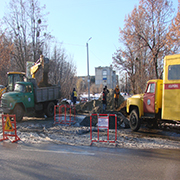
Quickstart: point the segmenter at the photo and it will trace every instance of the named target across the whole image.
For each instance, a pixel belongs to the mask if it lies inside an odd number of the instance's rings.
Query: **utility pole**
[[[88,43],[92,38],[93,37],[90,37],[87,42],[86,44],[87,50],[87,68],[88,78],[87,82],[88,80],[88,101],[90,101],[90,83],[89,70],[89,56]]]

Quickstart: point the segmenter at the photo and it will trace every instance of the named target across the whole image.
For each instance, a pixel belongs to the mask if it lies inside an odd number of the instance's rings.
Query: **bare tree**
[[[51,58],[50,71],[49,75],[50,83],[52,83],[56,84],[59,82],[61,86],[61,97],[65,98],[69,98],[70,95],[74,87],[76,87],[76,80],[75,76],[76,72],[76,68],[72,61],[71,57],[68,57],[66,54],[64,49],[60,46],[55,45],[52,57]]]
[[[173,53],[179,53],[180,47],[180,0],[178,0],[178,11],[175,18],[173,19],[171,24],[169,28],[168,36],[167,37],[168,41],[167,46],[168,47],[170,52]]]
[[[10,36],[14,45],[13,59],[12,63],[14,63],[13,67],[20,71],[25,71],[26,67],[26,61],[37,61],[37,60],[42,52],[42,47],[44,40],[44,36],[43,31],[45,31],[46,25],[45,26],[44,14],[42,14],[44,7],[41,8],[38,2],[38,0],[11,0],[8,7],[5,15],[3,19],[8,28]]]
[[[83,79],[82,78],[78,78],[76,84],[76,88],[79,94],[81,94],[83,91]]]
[[[144,42],[146,47],[148,47],[149,53],[149,59],[152,64],[155,75],[154,77],[156,78],[160,78],[163,70],[162,71],[163,62],[163,58],[168,52],[166,47],[167,41],[166,39],[168,30],[169,23],[172,16],[173,11],[172,6],[172,2],[168,0],[141,0],[140,3],[139,10],[141,13],[145,12],[144,14],[144,18],[146,23],[146,27],[145,29],[143,28],[142,30],[141,26],[137,28],[136,35],[140,37],[140,40]]]
[[[94,82],[93,85],[92,83],[90,87],[90,91],[93,95],[97,93],[98,93],[98,89],[95,84]]]
[[[5,33],[2,33],[2,31],[0,31],[0,84],[6,85],[7,81],[7,79],[6,74],[10,67],[11,53],[13,50],[13,45],[10,40],[6,37]]]
[[[171,1],[165,0],[140,0],[139,6],[134,8],[130,15],[125,18],[125,27],[122,29],[120,29],[120,42],[124,45],[123,48],[119,48],[113,57],[114,65],[122,71],[126,71],[130,80],[133,93],[140,92],[144,90],[144,86],[147,80],[153,78],[159,78],[162,76],[163,68],[163,57],[169,52],[166,45],[167,41],[166,37],[167,35],[169,22],[166,20],[171,18],[172,12],[172,5]]]

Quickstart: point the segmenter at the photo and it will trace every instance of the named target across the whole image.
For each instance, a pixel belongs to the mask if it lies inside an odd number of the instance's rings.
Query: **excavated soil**
[[[129,123],[127,119],[126,118],[127,114],[126,113],[126,102],[123,97],[124,96],[119,95],[118,103],[118,107],[120,108],[115,109],[114,106],[114,90],[112,89],[110,89],[108,94],[107,95],[107,106],[105,111],[103,111],[102,104],[102,96],[97,100],[93,100],[88,102],[77,104],[76,103],[75,108],[76,114],[85,114],[86,116],[82,122],[80,124],[81,126],[85,126],[89,127],[90,125],[90,115],[93,114],[116,114],[117,116],[117,122],[119,127],[124,121],[124,126],[125,128],[129,128]],[[114,117],[111,117],[110,119],[110,123],[109,125],[110,129],[113,129],[115,125],[114,124]],[[96,116],[92,116],[92,126],[95,126],[97,123],[97,118]],[[60,104],[69,104],[65,101],[64,101]],[[71,111],[74,112],[74,110]],[[63,113],[63,108],[62,111]]]
[[[108,94],[107,95],[107,105],[106,110],[107,111],[103,112],[102,105],[102,96],[97,100],[90,101],[88,102],[82,103],[75,105],[75,106],[77,113],[85,113],[92,114],[96,113],[100,114],[101,113],[105,113],[111,111],[116,111],[120,112],[122,111],[124,115],[124,110],[126,106],[126,102],[123,97],[124,96],[119,95],[118,103],[118,107],[120,108],[116,109],[114,107],[114,90],[112,89],[110,89]]]

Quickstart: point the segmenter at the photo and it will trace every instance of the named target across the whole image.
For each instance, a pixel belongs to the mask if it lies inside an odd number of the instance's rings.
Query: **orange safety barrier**
[[[75,106],[67,105],[62,105],[58,106],[60,105],[55,105],[54,108],[54,124],[66,124],[71,125],[71,123],[75,123]],[[71,112],[73,107],[74,109],[74,116],[72,119],[72,115]],[[67,117],[67,109],[69,109],[69,120]],[[62,111],[63,113],[62,109],[64,108],[64,118],[62,118]],[[58,122],[57,119],[57,113],[58,115]],[[57,112],[58,110],[58,114]]]
[[[0,141],[7,140],[9,139],[8,136],[15,137],[15,140],[12,141],[12,143],[16,142],[21,139],[17,136],[16,125],[16,116],[14,115],[2,114],[2,125],[3,135],[3,139],[0,139]]]
[[[93,142],[103,142],[116,143],[117,139],[117,115],[113,114],[91,114],[90,119],[90,134],[91,146]],[[109,140],[109,118],[110,116],[114,116],[115,118],[115,139],[113,140]],[[97,127],[98,125],[97,134],[97,139],[93,139],[92,136],[92,116],[97,116]],[[100,140],[99,136],[100,130],[101,129],[107,129],[107,140]]]

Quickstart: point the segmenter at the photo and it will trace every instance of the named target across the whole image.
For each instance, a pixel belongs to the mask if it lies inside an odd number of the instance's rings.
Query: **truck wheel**
[[[141,121],[138,116],[137,110],[134,109],[130,114],[130,121],[129,125],[130,123],[130,128],[134,131],[138,131],[140,127],[141,123]]]
[[[48,103],[45,113],[47,117],[53,117],[54,115],[54,104],[55,106],[54,102],[49,102],[51,103]]]
[[[17,104],[14,109],[13,112],[16,116],[16,121],[18,122],[22,121],[24,114],[24,110],[22,106],[18,104]]]

